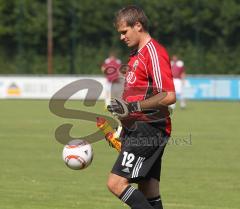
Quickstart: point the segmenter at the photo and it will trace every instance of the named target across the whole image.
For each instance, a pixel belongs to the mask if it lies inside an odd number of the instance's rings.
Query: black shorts
[[[153,178],[157,179],[159,182],[160,178],[162,156],[169,137],[165,132],[164,129],[159,128],[159,124],[139,122],[133,129],[128,129],[124,128],[123,133],[121,137],[122,147],[121,151],[113,167],[111,172],[120,176],[127,178],[131,182],[138,182],[139,180]]]

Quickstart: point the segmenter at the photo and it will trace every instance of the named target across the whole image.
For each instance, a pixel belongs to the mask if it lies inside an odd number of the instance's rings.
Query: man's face
[[[179,58],[175,55],[174,56],[173,54],[172,59],[175,63],[178,59]]]
[[[135,47],[139,45],[139,27],[136,23],[133,27],[127,26],[127,25],[126,21],[121,21],[118,26],[117,30],[120,34],[120,40],[124,42],[125,42],[128,47]]]

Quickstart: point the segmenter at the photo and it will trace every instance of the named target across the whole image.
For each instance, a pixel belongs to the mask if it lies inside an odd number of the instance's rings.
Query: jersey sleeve
[[[152,80],[153,86],[154,89],[158,92],[175,92],[175,91],[171,69],[169,57],[166,51],[164,50],[159,51],[161,50],[155,48],[153,44],[149,44],[148,47],[149,56],[148,57],[147,67],[148,73]]]

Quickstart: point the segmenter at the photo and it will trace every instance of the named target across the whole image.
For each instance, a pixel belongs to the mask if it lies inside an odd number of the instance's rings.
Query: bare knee
[[[129,184],[127,179],[123,177],[111,173],[109,176],[107,183],[107,186],[110,191],[115,195],[119,197],[122,193],[124,190],[128,185]]]

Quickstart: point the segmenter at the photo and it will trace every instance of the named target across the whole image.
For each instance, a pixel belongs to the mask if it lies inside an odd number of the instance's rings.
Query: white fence
[[[86,97],[87,89],[91,88],[91,91],[94,91],[94,87],[99,95],[98,99],[104,99],[105,96],[104,91],[107,87],[106,83],[106,79],[102,76],[68,76],[70,75],[62,76],[55,75],[53,76],[0,76],[0,99],[18,98],[21,99],[49,99],[58,91],[67,85],[73,83],[74,81],[82,81],[86,87],[83,91],[80,87],[79,91],[76,91],[76,86],[73,96],[69,97],[72,99],[83,99]],[[240,76],[219,76],[215,75],[207,76],[200,76],[188,76],[185,83],[184,94],[187,99],[200,100],[240,100]],[[100,86],[103,90],[98,91]],[[95,87],[96,82],[98,84],[97,87]],[[81,85],[81,82],[77,83]],[[69,92],[72,92],[71,88]],[[85,80],[90,79],[92,80]]]
[[[66,76],[0,76],[0,99],[18,98],[19,99],[49,99],[58,91],[67,85],[73,82],[78,80],[89,79],[93,79],[93,82],[96,81],[102,84],[103,88],[107,87],[106,86],[106,80],[104,77],[92,76],[71,76]],[[78,92],[71,97],[73,99],[81,99],[85,98],[87,92],[87,88],[86,90],[82,90]],[[104,92],[103,90],[99,98],[100,99],[104,99]],[[91,85],[91,82],[88,84]]]

